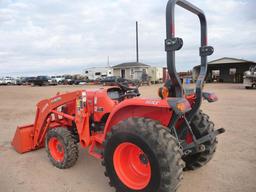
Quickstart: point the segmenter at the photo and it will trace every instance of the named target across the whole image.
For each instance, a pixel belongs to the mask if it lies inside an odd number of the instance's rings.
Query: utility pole
[[[110,67],[110,60],[108,55],[107,60],[107,66]]]
[[[138,64],[139,60],[139,42],[138,37],[139,39],[138,34],[139,36],[138,31],[138,21],[136,21],[136,61]]]

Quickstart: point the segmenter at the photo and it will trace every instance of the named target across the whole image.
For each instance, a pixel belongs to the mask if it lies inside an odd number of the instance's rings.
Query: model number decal
[[[147,104],[153,105],[157,105],[161,102],[154,100],[148,100],[144,103]]]

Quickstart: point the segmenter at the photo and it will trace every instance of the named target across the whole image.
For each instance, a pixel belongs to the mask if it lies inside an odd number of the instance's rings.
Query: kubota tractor
[[[211,102],[216,101],[217,97],[213,94],[201,92],[207,71],[207,56],[213,54],[213,48],[207,45],[207,25],[204,13],[198,8],[184,0],[169,0],[166,13],[167,37],[165,44],[167,55],[167,63],[170,79],[159,91],[160,98],[152,99],[140,98],[138,89],[122,84],[112,87],[107,87],[96,90],[80,90],[63,94],[58,94],[51,98],[40,101],[37,105],[37,110],[34,124],[18,127],[12,143],[17,152],[23,153],[45,147],[50,160],[54,166],[63,169],[73,166],[77,160],[79,152],[78,145],[84,148],[88,147],[91,155],[102,160],[102,164],[106,169],[105,174],[110,180],[110,185],[115,187],[118,192],[175,192],[182,178],[183,170],[193,170],[206,164],[213,157],[217,143],[216,135],[225,132],[223,128],[214,131],[214,124],[209,120],[209,116],[205,114],[199,109],[203,98]],[[201,63],[201,68],[194,92],[189,95],[185,95],[180,80],[177,75],[175,65],[175,51],[180,50],[183,44],[182,39],[174,36],[174,11],[175,3],[199,16],[201,27],[201,45],[200,49]]]

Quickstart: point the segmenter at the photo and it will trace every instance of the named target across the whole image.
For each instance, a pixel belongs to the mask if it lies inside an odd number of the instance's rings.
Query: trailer
[[[87,76],[89,80],[96,80],[104,77],[108,77],[113,76],[113,69],[109,67],[90,67],[92,68],[88,68],[84,70],[85,77],[86,76]]]
[[[148,70],[148,74],[151,78],[151,83],[155,84],[160,83],[164,82],[163,81],[163,68],[161,67],[150,67]]]

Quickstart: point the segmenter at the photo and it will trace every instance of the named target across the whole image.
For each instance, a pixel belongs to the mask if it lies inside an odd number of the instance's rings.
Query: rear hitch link
[[[215,137],[219,135],[224,133],[225,131],[225,129],[224,128],[220,128],[210,133],[209,134],[204,136],[199,139],[194,140],[192,143],[188,144],[185,142],[184,141],[181,145],[183,149],[184,153],[185,156],[197,153],[204,152],[206,148],[205,147],[204,143],[211,140]]]
[[[191,134],[192,136],[193,142],[189,144],[186,143],[186,141],[182,141],[180,140],[176,130],[175,126],[174,126],[178,120],[181,116],[177,114],[176,113],[169,125],[170,129],[169,129],[171,134],[174,135],[178,142],[179,146],[182,150],[183,151],[183,155],[185,156],[198,153],[203,152],[206,150],[204,143],[211,140],[215,137],[225,132],[225,130],[224,128],[220,128],[204,136],[199,139],[197,139],[185,115],[183,116],[185,124],[188,130]]]

